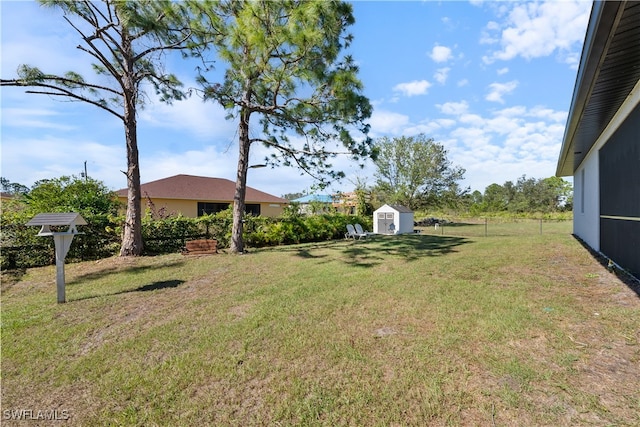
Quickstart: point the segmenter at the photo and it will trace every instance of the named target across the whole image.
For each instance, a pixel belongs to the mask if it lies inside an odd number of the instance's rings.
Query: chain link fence
[[[555,234],[571,234],[573,230],[573,220],[537,219],[507,218],[448,218],[444,219],[434,218],[428,218],[416,222],[414,229],[418,232],[424,234],[475,237],[504,236]]]

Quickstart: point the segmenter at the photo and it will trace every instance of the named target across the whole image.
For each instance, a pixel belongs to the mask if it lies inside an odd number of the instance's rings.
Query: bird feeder
[[[65,274],[64,267],[65,259],[74,236],[78,234],[84,234],[77,231],[77,225],[87,225],[86,221],[79,213],[42,213],[37,215],[25,224],[28,226],[42,226],[37,236],[53,236],[55,248],[56,270],[57,303],[66,303],[65,288]],[[52,231],[50,227],[64,227],[68,226],[67,231]]]

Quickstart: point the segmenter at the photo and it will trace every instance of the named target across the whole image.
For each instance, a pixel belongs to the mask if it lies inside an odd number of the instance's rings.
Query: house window
[[[228,203],[220,203],[198,202],[197,207],[198,212],[198,216],[213,214],[223,211],[229,208],[230,204]],[[260,216],[260,204],[245,204],[245,213],[250,214],[254,216]]]
[[[228,203],[218,203],[198,202],[197,207],[197,212],[198,216],[213,214],[223,211],[229,208],[230,204]]]
[[[245,213],[250,214],[253,216],[259,216],[261,211],[260,210],[260,204],[246,204],[245,207]]]

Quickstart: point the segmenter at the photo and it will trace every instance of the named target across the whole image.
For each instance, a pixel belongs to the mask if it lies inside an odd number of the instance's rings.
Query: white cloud
[[[406,96],[412,97],[410,96],[422,95],[426,94],[429,88],[433,85],[426,80],[418,80],[410,82],[397,84],[393,89],[395,91],[400,92]]]
[[[550,120],[557,123],[564,125],[566,121],[567,117],[567,112],[563,111],[556,111],[546,107],[540,106],[535,106],[529,110],[528,115],[533,117]]]
[[[459,116],[459,122],[465,124],[465,125],[481,127],[485,124],[485,119],[479,115],[477,114],[465,113]]]
[[[28,128],[52,129],[66,131],[74,129],[74,127],[59,119],[61,115],[58,111],[41,108],[2,108],[2,127]]]
[[[182,101],[176,101],[171,106],[156,99],[144,109],[140,111],[140,121],[156,127],[165,128],[183,131],[201,140],[210,140],[218,137],[227,138],[235,134],[236,121],[225,119],[226,113],[224,109],[216,103],[210,102],[203,102],[197,95],[192,97]]]
[[[487,101],[503,103],[505,102],[503,96],[512,92],[516,89],[518,85],[518,81],[513,81],[505,83],[493,83],[489,85],[490,92],[486,96],[485,98]]]
[[[505,68],[501,68],[496,71],[498,75],[503,75],[508,73],[509,72],[509,68],[507,67],[503,67]]]
[[[433,47],[433,48],[429,56],[434,61],[438,63],[446,62],[453,57],[451,48],[444,46],[437,45]]]
[[[468,85],[469,84],[469,80],[467,79],[461,79],[463,80],[459,80],[457,84],[458,87],[463,87]]]
[[[4,78],[15,78],[18,65],[25,64],[36,67],[48,74],[62,74],[67,71],[72,70],[82,75],[88,80],[95,76],[91,64],[95,59],[76,48],[82,42],[80,37],[63,18],[63,14],[59,10],[49,9],[46,14],[41,12],[42,6],[36,2],[8,2],[3,1],[1,6],[2,12],[2,50],[1,73]],[[33,28],[38,28],[37,32],[33,32]]]
[[[83,169],[83,164],[86,160],[89,176],[104,182],[111,189],[118,189],[126,185],[125,176],[119,171],[126,169],[124,147],[107,145],[96,142],[89,137],[78,139],[71,139],[42,135],[36,138],[23,138],[3,137],[2,150],[2,175],[14,182],[18,182],[24,185],[30,186],[38,180],[67,175],[74,175],[78,176]],[[74,163],[69,161],[70,157],[77,159]]]
[[[460,102],[450,102],[443,104],[437,104],[436,106],[442,113],[452,115],[460,115],[466,113],[469,107],[468,103],[465,101]]]
[[[396,134],[412,136],[423,132],[442,144],[449,150],[450,160],[466,169],[465,180],[462,184],[482,191],[492,183],[502,184],[507,180],[513,181],[523,175],[539,178],[553,176],[563,134],[566,112],[552,110],[546,107],[534,107],[516,106],[492,111],[489,115],[472,111],[468,101],[443,103],[436,106],[442,113],[450,116],[425,121],[417,125],[408,124],[397,130]]]
[[[383,110],[374,110],[369,122],[371,126],[371,131],[372,135],[390,133],[396,133],[400,132],[402,128],[408,125],[409,121],[409,117],[405,115]]]
[[[456,120],[440,118],[442,119],[438,119],[427,121],[414,126],[409,126],[403,130],[403,135],[412,136],[420,134],[424,134],[428,136],[432,135],[432,134],[441,132],[448,128],[452,127],[456,124]]]
[[[434,74],[434,78],[437,82],[441,84],[445,84],[448,77],[448,75],[451,69],[447,67],[443,68],[441,68],[437,70]]]
[[[519,56],[527,59],[531,59],[550,55],[557,52],[563,62],[573,64],[575,60],[575,49],[579,50],[584,38],[585,30],[588,21],[591,3],[578,0],[571,1],[556,1],[519,3],[512,6],[504,23],[499,24],[492,21],[487,25],[486,30],[481,39],[481,43],[489,44],[500,43],[500,49],[492,52],[483,58],[485,63],[492,63],[498,60],[510,60]],[[499,36],[492,36],[491,32],[501,31]]]
[[[511,107],[500,110],[494,112],[494,116],[510,117],[521,116],[527,114],[527,110],[526,107],[522,106],[513,106],[515,107]]]

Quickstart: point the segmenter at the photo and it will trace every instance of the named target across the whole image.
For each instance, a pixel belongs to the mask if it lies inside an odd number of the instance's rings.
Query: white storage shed
[[[394,234],[413,233],[414,227],[414,215],[413,211],[406,207],[399,205],[389,205],[385,204],[374,212],[373,223],[373,232],[380,234]]]

